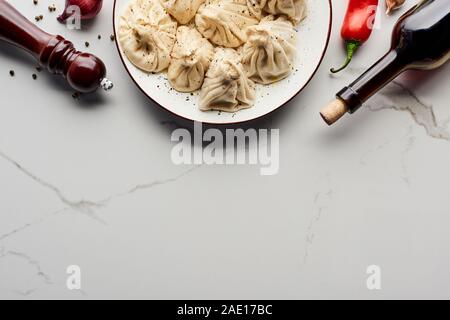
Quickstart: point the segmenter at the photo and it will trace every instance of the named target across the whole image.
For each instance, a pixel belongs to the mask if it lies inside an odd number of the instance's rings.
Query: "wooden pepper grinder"
[[[38,61],[41,66],[54,74],[62,75],[68,82],[71,87],[78,92],[83,93],[93,92],[100,87],[107,91],[113,88],[113,83],[106,78],[106,68],[103,62],[97,57],[88,53],[82,53],[76,50],[71,42],[66,40],[61,36],[48,34],[33,24],[22,15],[5,0],[0,0],[0,39],[8,42],[32,54]]]

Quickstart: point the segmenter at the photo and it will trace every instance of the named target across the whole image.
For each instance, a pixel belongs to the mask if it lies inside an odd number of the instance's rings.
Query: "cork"
[[[328,125],[332,125],[333,124],[343,116],[348,110],[347,106],[346,105],[341,99],[336,99],[330,103],[325,107],[321,110],[320,114],[323,119]]]

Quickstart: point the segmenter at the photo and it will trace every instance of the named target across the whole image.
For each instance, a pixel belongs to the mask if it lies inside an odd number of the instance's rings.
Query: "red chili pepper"
[[[346,68],[352,60],[354,54],[361,45],[368,40],[372,32],[374,26],[378,3],[378,0],[349,0],[349,3],[347,11],[341,31],[341,36],[345,41],[347,56],[346,60],[343,66],[337,70],[331,69],[331,73],[336,73]]]

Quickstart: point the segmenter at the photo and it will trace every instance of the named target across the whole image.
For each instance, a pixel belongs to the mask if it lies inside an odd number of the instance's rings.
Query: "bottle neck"
[[[349,112],[352,113],[359,109],[362,105],[365,102],[373,95],[385,86],[408,68],[408,63],[402,57],[400,51],[394,49],[389,52],[362,75],[355,81],[347,87],[346,87],[337,94],[337,97],[345,102]]]

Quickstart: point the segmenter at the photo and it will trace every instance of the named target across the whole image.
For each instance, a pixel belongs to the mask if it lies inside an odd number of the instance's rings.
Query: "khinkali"
[[[168,70],[168,78],[170,83],[177,91],[186,92],[191,92],[200,88],[204,80],[205,74],[214,55],[214,48],[196,29],[185,26],[180,26],[177,31],[177,40],[174,46],[172,54],[172,60]]]
[[[291,72],[295,57],[296,51],[295,41],[296,37],[296,33],[292,23],[285,16],[280,16],[276,19],[272,16],[267,16],[261,20],[260,24],[247,28],[247,41],[244,46],[242,52],[242,62],[249,78],[258,83],[267,84],[275,82],[288,76]]]
[[[185,24],[189,22],[195,15],[197,11],[200,6],[206,0],[161,0],[163,5],[170,14],[181,24]]]
[[[287,16],[294,21],[295,24],[297,24],[303,20],[306,16],[307,10],[306,0],[261,0],[260,4],[264,11],[270,14],[275,15],[283,14]]]
[[[255,87],[253,82],[246,76],[238,54],[234,49],[224,48],[217,48],[213,60],[207,73],[200,93],[200,109],[204,111],[211,110],[217,110],[229,112],[235,112],[241,109],[248,108],[254,104],[255,96]]]
[[[250,10],[251,2],[246,0],[209,0],[200,7],[196,15],[195,22],[198,29],[203,35],[213,43],[220,46],[235,48],[243,44],[246,40],[245,28],[258,23],[260,19],[256,14],[254,10]]]
[[[119,33],[119,39],[125,54],[132,63],[142,70],[149,72],[159,72],[167,68],[170,62],[170,54],[176,39],[176,32],[177,24],[164,9],[158,0],[134,0],[128,7],[120,20]]]

